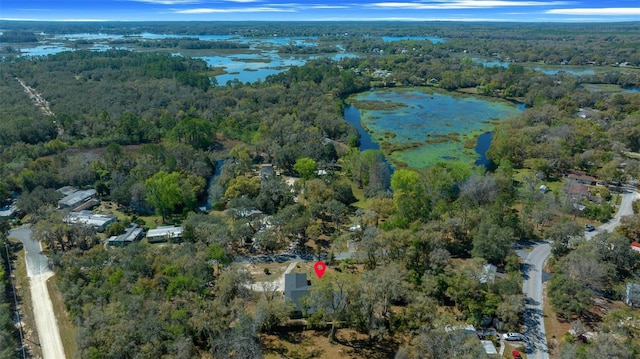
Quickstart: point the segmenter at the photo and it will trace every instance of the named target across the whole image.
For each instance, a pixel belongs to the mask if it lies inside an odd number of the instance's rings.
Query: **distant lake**
[[[345,119],[352,124],[354,119],[358,117],[370,137],[362,136],[362,144],[376,148],[368,142],[375,142],[386,152],[391,151],[390,159],[394,164],[403,163],[412,168],[424,168],[440,162],[455,161],[485,165],[486,158],[481,158],[489,147],[492,136],[485,134],[493,130],[495,123],[519,114],[522,110],[508,102],[469,96],[454,95],[429,89],[399,89],[373,90],[349,98],[353,105],[345,110]]]
[[[290,57],[282,59],[277,53],[252,54],[237,54],[222,56],[208,56],[196,57],[204,60],[210,66],[220,67],[224,68],[227,74],[217,75],[216,79],[219,85],[225,85],[228,81],[236,79],[243,83],[250,82],[263,81],[267,76],[279,73],[285,71],[292,66],[301,66],[305,64],[307,60],[303,58]]]
[[[530,64],[514,63],[496,60],[491,60],[474,57],[470,59],[474,62],[479,63],[486,67],[502,67],[507,68],[511,64],[518,64],[528,69],[532,69],[549,75],[554,75],[560,72],[565,72],[570,74],[579,76],[582,75],[591,75],[597,72],[592,68],[584,66],[558,65],[553,65],[535,66]]]
[[[160,34],[144,32],[136,34],[126,34],[85,33],[52,35],[42,34],[46,39],[40,42],[38,46],[25,45],[20,48],[22,55],[27,57],[38,56],[45,56],[66,51],[73,51],[77,49],[74,43],[81,40],[87,40],[93,42],[88,45],[84,44],[78,47],[95,51],[104,51],[110,49],[128,49],[125,47],[112,45],[109,41],[127,39],[125,38],[155,40],[171,38],[196,38],[203,41],[229,41],[249,45],[250,53],[232,54],[223,53],[213,50],[202,50],[196,55],[190,52],[193,57],[203,59],[211,66],[223,68],[227,73],[215,77],[219,85],[225,85],[228,81],[236,79],[243,83],[252,83],[260,80],[264,81],[267,76],[286,71],[292,66],[302,66],[309,60],[317,58],[320,56],[287,56],[278,54],[278,47],[289,45],[314,47],[318,45],[316,37],[285,37],[247,38],[234,35],[184,35]],[[337,45],[338,53],[326,56],[336,61],[341,59],[359,57],[355,54],[346,52],[343,46]],[[172,55],[183,56],[183,54],[177,52]]]
[[[383,36],[382,39],[385,42],[403,41],[410,40],[427,40],[433,43],[434,44],[438,43],[442,43],[446,41],[445,39],[441,38],[425,36],[405,36],[401,37],[393,36]]]

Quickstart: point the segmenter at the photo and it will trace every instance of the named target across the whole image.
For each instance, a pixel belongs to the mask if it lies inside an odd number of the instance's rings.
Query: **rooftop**
[[[570,179],[586,182],[595,182],[598,180],[594,177],[586,174],[586,172],[580,171],[572,171],[566,176]]]
[[[167,226],[161,226],[154,229],[150,229],[147,233],[146,238],[155,238],[159,237],[170,238],[181,238],[183,231],[183,227]]]
[[[113,215],[95,214],[89,211],[80,211],[78,212],[71,212],[62,220],[66,223],[71,224],[81,224],[93,227],[100,228],[104,228],[109,224],[114,222],[118,219]]]
[[[589,187],[585,185],[579,184],[575,184],[569,188],[568,193],[572,195],[582,195],[588,197],[590,193]]]
[[[143,229],[135,223],[131,223],[125,230],[125,232],[119,235],[110,237],[107,243],[110,245],[122,245],[131,243],[141,237]]]
[[[80,204],[86,200],[96,195],[96,192],[93,188],[88,190],[82,190],[76,191],[70,194],[65,196],[65,197],[58,201],[59,206],[64,207],[72,207],[76,206]]]

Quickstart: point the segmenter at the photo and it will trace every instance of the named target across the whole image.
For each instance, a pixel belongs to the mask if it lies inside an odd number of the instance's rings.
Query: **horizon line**
[[[42,22],[65,23],[97,23],[101,22],[124,23],[178,23],[182,22],[219,23],[227,23],[231,22],[235,23],[246,22],[273,23],[338,22],[352,23],[361,22],[403,22],[407,23],[426,22],[442,22],[449,23],[453,22],[474,23],[511,23],[552,24],[556,23],[563,24],[616,23],[640,23],[640,20],[618,20],[605,18],[596,20],[592,19],[588,21],[584,19],[566,20],[516,20],[494,19],[487,18],[479,19],[425,19],[403,18],[389,18],[359,19],[354,20],[344,19],[303,19],[289,20],[285,19],[279,20],[251,20],[241,19],[235,20],[124,20],[102,19],[38,19],[16,18],[0,18],[0,21],[9,22]]]

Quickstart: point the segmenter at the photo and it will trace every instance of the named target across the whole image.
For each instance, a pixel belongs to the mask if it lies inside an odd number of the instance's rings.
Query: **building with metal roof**
[[[150,229],[147,233],[146,237],[148,242],[151,243],[165,242],[169,240],[180,240],[182,237],[183,227],[168,226],[162,226],[154,229]]]
[[[105,230],[108,225],[117,221],[116,216],[111,214],[106,215],[104,214],[95,214],[90,211],[86,211],[70,212],[63,220],[64,222],[71,225],[84,225],[95,229],[100,232]]]

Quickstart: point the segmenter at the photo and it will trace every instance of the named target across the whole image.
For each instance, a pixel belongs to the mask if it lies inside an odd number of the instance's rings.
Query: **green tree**
[[[512,243],[513,233],[513,229],[501,227],[490,221],[485,219],[480,224],[477,232],[473,240],[473,248],[471,252],[474,257],[481,257],[494,264],[502,264],[505,260]]]
[[[410,222],[427,217],[428,213],[428,200],[424,195],[425,192],[420,180],[418,173],[410,170],[402,169],[395,171],[391,179],[391,188],[393,192],[393,200],[398,216],[405,219]]]
[[[312,178],[315,174],[317,170],[317,163],[312,159],[307,157],[303,157],[298,159],[295,163],[293,167],[295,171],[299,174],[306,180]]]
[[[160,171],[147,180],[145,182],[147,193],[146,199],[161,215],[164,222],[180,202],[181,195],[180,180],[180,174],[177,172],[167,173],[163,171]]]

